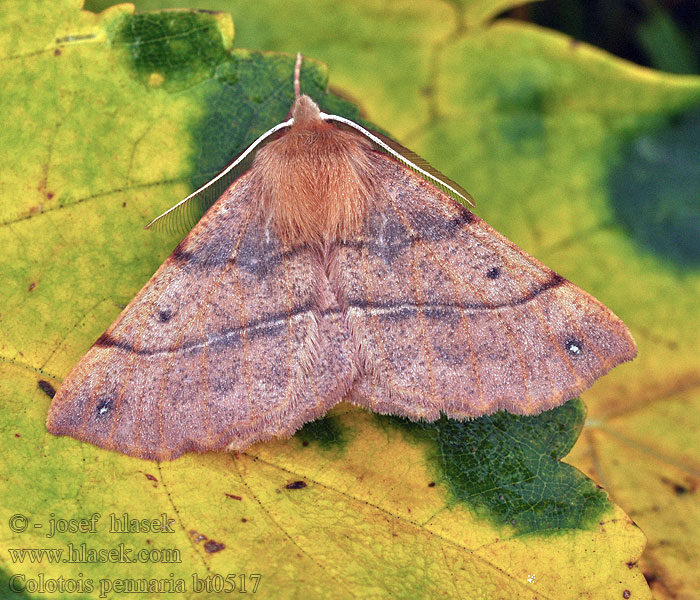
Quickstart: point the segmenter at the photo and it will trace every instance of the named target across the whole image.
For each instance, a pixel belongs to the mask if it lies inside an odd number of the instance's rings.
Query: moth
[[[169,460],[189,451],[242,450],[256,442],[289,435],[345,398],[374,412],[431,421],[443,414],[458,420],[503,411],[529,416],[553,408],[578,395],[614,366],[637,355],[635,343],[624,323],[600,302],[518,248],[464,206],[469,199],[459,187],[351,120],[323,113],[310,97],[299,94],[300,57],[295,72],[296,99],[289,119],[264,134],[239,158],[254,157],[251,166],[227,188],[126,308],[68,375],[52,401],[47,420],[48,431],[146,459]]]

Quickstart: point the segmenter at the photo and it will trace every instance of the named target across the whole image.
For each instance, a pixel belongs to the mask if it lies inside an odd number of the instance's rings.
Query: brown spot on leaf
[[[244,517],[242,519],[241,517],[241,522],[245,522],[244,523],[248,521],[248,519]]]
[[[52,384],[45,380],[38,380],[38,386],[45,394],[51,398],[55,397],[56,391]]]
[[[432,481],[428,483],[428,487],[435,487],[436,485],[437,484],[433,481]]]
[[[631,593],[630,590],[625,589],[622,594],[623,598],[628,599],[631,597]]]
[[[34,288],[35,290],[36,284],[36,282],[33,282],[29,285],[28,290],[30,292],[32,292]]]
[[[189,532],[190,536],[194,542],[198,544],[199,543],[204,540],[205,540],[209,539],[205,535],[201,534],[195,530],[190,530]]]
[[[54,56],[60,56],[62,53],[62,51],[58,48],[57,47],[54,51]]]
[[[144,473],[145,476],[148,480],[152,481],[157,482],[158,480],[155,476],[149,473]]]
[[[697,481],[690,478],[686,477],[686,481],[682,484],[676,481],[674,481],[665,477],[661,477],[661,481],[665,484],[671,487],[676,495],[681,496],[690,493],[695,492],[697,488]]]
[[[242,499],[242,497],[238,495],[228,494],[230,493],[225,493],[226,496],[233,499],[241,501]]]
[[[205,541],[204,547],[206,552],[211,553],[217,552],[225,548],[225,544],[217,542],[208,538],[206,535],[200,533],[195,530],[190,530],[189,532],[190,536],[194,543],[199,543]]]
[[[307,487],[307,483],[301,480],[300,480],[298,481],[292,482],[286,485],[286,489],[302,489],[306,487]]]
[[[14,436],[18,438],[21,437],[19,433],[15,433]]]
[[[225,544],[217,542],[213,540],[208,540],[204,545],[205,551],[208,553],[213,553],[218,552],[222,550],[226,547]]]

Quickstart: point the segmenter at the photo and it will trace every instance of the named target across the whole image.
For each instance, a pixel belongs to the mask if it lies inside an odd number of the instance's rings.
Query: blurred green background
[[[530,22],[560,31],[578,40],[589,43],[635,63],[664,71],[683,74],[700,73],[700,2],[696,0],[547,0],[523,6],[504,12],[501,16]],[[204,0],[192,0],[188,2],[161,0],[132,0],[138,11],[187,6],[194,8],[216,7],[220,11],[222,2],[208,2]],[[115,4],[115,0],[85,0],[85,9],[97,12]],[[236,47],[246,47],[243,39],[237,35]]]

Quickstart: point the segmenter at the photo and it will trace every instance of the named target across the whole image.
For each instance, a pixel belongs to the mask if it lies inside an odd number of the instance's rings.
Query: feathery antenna
[[[296,63],[294,73],[294,85],[295,99],[298,99],[300,96],[300,75],[302,60],[302,54],[297,52]]]

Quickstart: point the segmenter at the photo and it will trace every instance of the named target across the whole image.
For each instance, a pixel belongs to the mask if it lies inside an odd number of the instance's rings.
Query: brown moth
[[[396,152],[384,139],[341,117],[322,113],[310,97],[298,94],[300,59],[297,61],[293,117],[262,135],[241,158],[257,149],[252,166],[224,192],[116,320],[72,370],[53,399],[47,419],[48,430],[141,458],[167,460],[189,451],[242,450],[259,441],[289,435],[345,398],[375,412],[431,421],[441,415],[462,420],[503,410],[524,415],[538,414],[576,396],[613,367],[636,356],[636,344],[622,321],[600,302],[518,248],[454,199],[469,200],[457,186]]]

